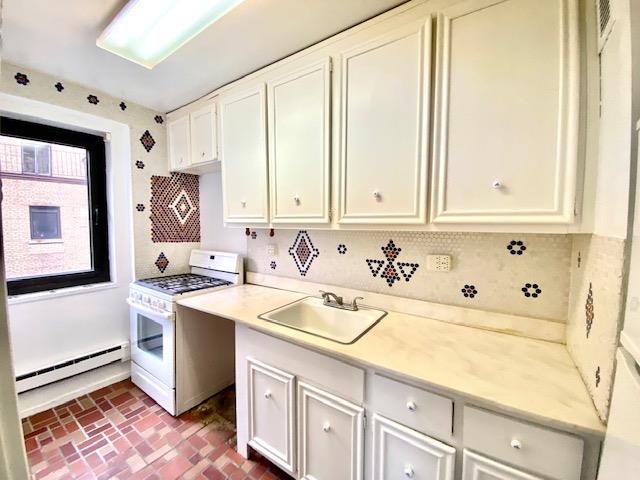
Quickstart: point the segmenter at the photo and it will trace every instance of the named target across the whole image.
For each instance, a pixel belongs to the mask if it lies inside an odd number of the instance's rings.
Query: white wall
[[[244,228],[226,228],[223,223],[221,173],[217,172],[200,176],[200,182],[201,248],[238,253],[246,256],[247,240]]]
[[[26,295],[9,300],[9,328],[16,375],[106,346],[129,341],[128,310],[125,300],[128,294],[128,285],[133,276],[132,241],[130,145],[129,129],[127,125],[92,115],[28,99],[0,93],[0,110],[4,114],[96,133],[110,132],[111,140],[107,149],[109,224],[111,271],[112,282],[98,286],[78,287],[71,289]]]

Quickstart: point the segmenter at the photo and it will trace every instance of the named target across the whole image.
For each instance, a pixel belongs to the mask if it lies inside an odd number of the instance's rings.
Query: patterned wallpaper
[[[614,372],[614,362],[622,316],[624,309],[622,293],[625,241],[620,239],[590,235],[574,235],[571,266],[571,286],[567,334],[567,346],[592,396],[600,417],[605,421],[608,415],[610,398]]]
[[[547,319],[559,322],[566,322],[569,293],[569,265],[571,253],[571,236],[565,235],[470,233],[291,230],[276,230],[274,236],[270,237],[267,230],[254,230],[247,239],[247,270],[363,290],[480,309]],[[428,254],[446,254],[452,256],[452,266],[450,272],[427,271],[426,259]],[[275,255],[268,255],[268,244],[276,245]]]
[[[169,174],[168,169],[165,120],[162,114],[123,99],[115,98],[72,82],[3,62],[0,88],[2,92],[20,96],[92,114],[127,124],[130,128],[131,136],[132,199],[135,261],[135,274],[137,278],[156,276],[163,274],[183,273],[188,267],[188,260],[191,249],[200,246],[200,219],[198,177],[184,174]],[[116,212],[117,216],[127,216],[129,212]]]

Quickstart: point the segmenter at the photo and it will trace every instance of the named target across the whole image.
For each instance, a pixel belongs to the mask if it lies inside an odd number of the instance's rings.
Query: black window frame
[[[59,206],[39,205],[30,205],[29,208],[30,232],[30,238],[32,241],[49,240],[62,240],[61,217],[61,210]],[[56,222],[57,224],[56,228],[58,236],[52,237],[40,237],[34,236],[34,225],[35,221],[34,216],[35,213],[44,213],[46,212],[56,212]]]
[[[92,267],[90,271],[41,275],[36,277],[17,278],[7,281],[8,295],[18,295],[111,281],[110,269],[107,198],[106,153],[105,142],[102,136],[1,116],[0,121],[0,135],[86,149],[87,155],[87,167],[88,197]]]

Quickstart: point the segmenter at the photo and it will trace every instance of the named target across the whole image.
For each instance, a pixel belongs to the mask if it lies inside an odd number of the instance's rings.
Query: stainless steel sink
[[[324,305],[322,300],[314,297],[308,297],[293,303],[285,305],[274,310],[261,314],[259,318],[340,343],[345,344],[352,344],[374,326],[387,312],[377,309],[366,307],[360,307],[355,311],[346,310]]]

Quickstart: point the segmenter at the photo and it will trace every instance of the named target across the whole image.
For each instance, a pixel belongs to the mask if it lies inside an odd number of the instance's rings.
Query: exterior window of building
[[[33,143],[31,144],[25,144],[21,146],[22,160],[22,172],[26,174],[45,175],[49,176],[52,174],[51,163],[52,159],[51,154],[52,152],[50,144]]]
[[[0,117],[0,177],[2,181],[1,233],[8,290],[10,295],[15,295],[110,281],[108,241],[105,143],[102,137],[81,132],[13,119]]]
[[[61,239],[60,207],[46,206],[29,206],[30,226],[31,240],[42,240]]]

